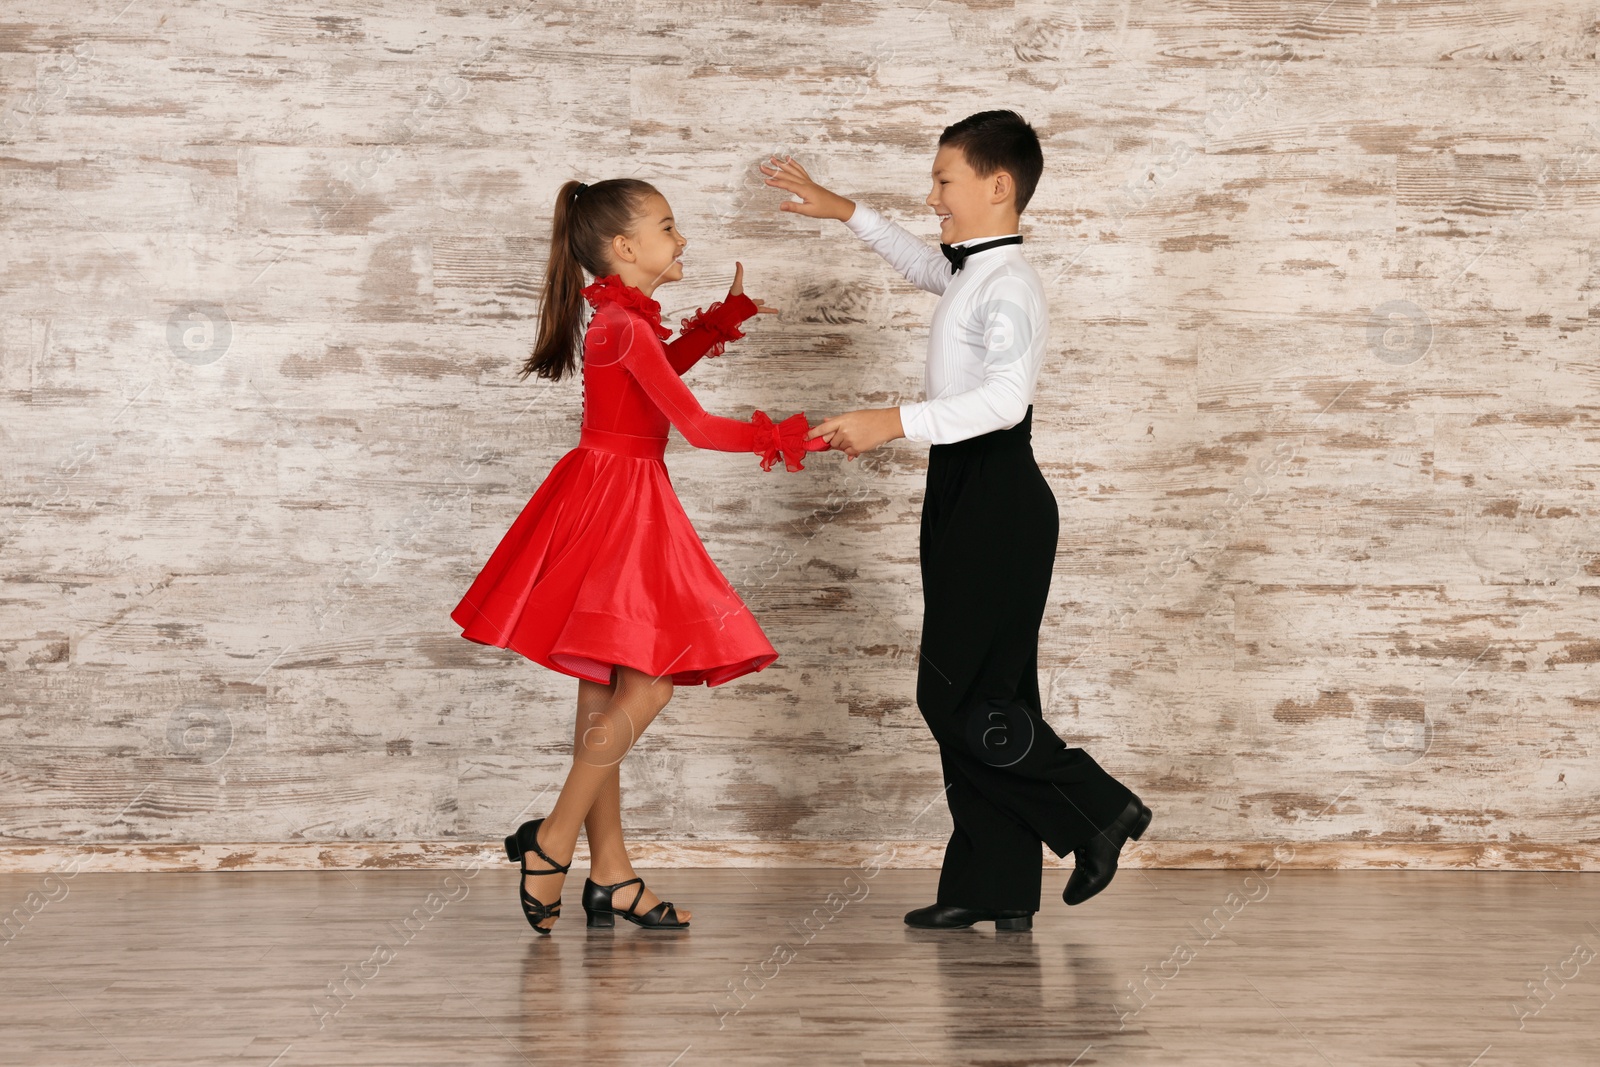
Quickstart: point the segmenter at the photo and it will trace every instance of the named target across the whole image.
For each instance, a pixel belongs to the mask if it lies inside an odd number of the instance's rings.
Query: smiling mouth
[[[951,214],[938,214],[937,216],[941,224],[945,223],[951,220],[952,216]]]

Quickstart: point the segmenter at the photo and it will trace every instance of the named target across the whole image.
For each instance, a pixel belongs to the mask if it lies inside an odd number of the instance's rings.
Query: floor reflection
[[[977,928],[966,931],[907,931],[907,941],[931,944],[933,948],[948,1049],[966,1059],[1010,1048],[1051,1049],[1066,1065],[1092,1046],[1103,1047],[1117,1037],[1117,1017],[1113,1007],[1116,976],[1112,963],[1091,945],[1071,942],[1059,943],[1040,933],[987,932]]]
[[[531,935],[521,958],[521,998],[515,1033],[507,1033],[516,1046],[539,1062],[539,1054],[581,1047],[585,1064],[636,1063],[640,1050],[660,1041],[670,1046],[681,1030],[688,1029],[682,966],[695,955],[691,931],[643,931],[619,920],[613,928],[588,929],[580,907],[575,917],[564,914],[549,937]],[[682,1028],[664,1021],[682,1018]]]

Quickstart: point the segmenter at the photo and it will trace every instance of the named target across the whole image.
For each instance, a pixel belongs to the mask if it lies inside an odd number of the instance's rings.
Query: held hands
[[[888,442],[905,436],[900,416],[900,408],[896,406],[878,409],[865,409],[849,412],[826,419],[810,430],[813,439],[807,442],[808,449],[814,447],[819,440],[832,449],[845,451],[850,461],[863,452],[870,451]]]
[[[844,221],[850,218],[855,208],[854,202],[830,191],[813,181],[803,167],[787,155],[781,162],[774,155],[769,162],[760,165],[766,184],[786,191],[800,198],[800,202],[788,201],[779,204],[780,210],[792,212],[815,218],[831,218]]]

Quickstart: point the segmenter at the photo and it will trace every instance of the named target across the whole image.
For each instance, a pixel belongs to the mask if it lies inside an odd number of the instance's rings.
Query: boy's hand
[[[811,429],[809,437],[825,437],[832,449],[843,450],[851,460],[863,452],[870,451],[890,441],[904,436],[899,406],[880,409],[863,409],[828,418]]]
[[[780,204],[780,210],[795,212],[812,218],[831,218],[844,221],[850,218],[855,208],[854,202],[822,187],[813,181],[802,167],[789,156],[780,161],[769,156],[769,162],[760,165],[767,185],[780,188],[799,197],[801,202],[787,201]]]
[[[742,263],[736,260],[736,268],[733,282],[728,292],[729,297],[743,294],[742,273]],[[768,306],[758,300],[753,300],[757,313],[777,313],[779,309]]]

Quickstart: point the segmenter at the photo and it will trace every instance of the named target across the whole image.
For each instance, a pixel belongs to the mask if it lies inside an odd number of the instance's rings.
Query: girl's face
[[[657,193],[646,197],[641,215],[636,222],[634,234],[613,238],[613,250],[621,279],[649,296],[659,284],[683,279],[683,266],[680,257],[688,241],[677,228],[670,206],[664,197]]]

